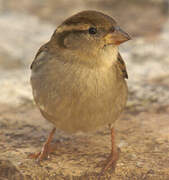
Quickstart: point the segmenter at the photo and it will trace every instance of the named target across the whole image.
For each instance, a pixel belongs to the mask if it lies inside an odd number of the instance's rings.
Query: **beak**
[[[131,38],[127,33],[123,31],[120,27],[117,26],[115,27],[105,36],[106,44],[111,44],[120,45],[120,44],[125,42],[131,39]]]

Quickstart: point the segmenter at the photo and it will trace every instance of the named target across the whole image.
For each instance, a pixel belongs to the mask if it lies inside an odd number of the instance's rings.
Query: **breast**
[[[99,127],[107,125],[109,123],[114,123],[124,108],[127,100],[127,86],[125,80],[121,77],[118,76],[118,70],[115,66],[108,69],[99,69],[99,70],[76,68],[64,65],[57,64],[57,69],[53,68],[50,72],[46,70],[46,71],[35,73],[32,74],[31,82],[35,101],[41,111],[43,116],[48,120],[52,122],[57,128],[62,130],[66,132],[89,131],[93,131],[98,129]]]

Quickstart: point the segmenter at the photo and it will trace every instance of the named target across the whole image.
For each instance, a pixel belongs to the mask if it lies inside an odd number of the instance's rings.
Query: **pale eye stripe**
[[[78,30],[82,31],[80,30],[84,31],[82,30],[88,30],[90,26],[89,24],[85,24],[81,25],[83,24],[80,24],[76,25],[64,25],[57,28],[56,32],[59,33],[66,31],[80,31]]]

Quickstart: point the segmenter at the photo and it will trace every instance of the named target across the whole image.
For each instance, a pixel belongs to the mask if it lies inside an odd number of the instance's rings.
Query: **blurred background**
[[[169,100],[168,91],[169,82],[169,73],[168,69],[169,61],[168,53],[169,43],[169,39],[168,0],[115,0],[51,0],[48,1],[44,0],[23,0],[19,2],[16,0],[0,0],[0,27],[1,31],[0,36],[0,94],[1,92],[0,101],[1,104],[8,104],[16,106],[28,103],[33,100],[29,83],[30,71],[29,67],[39,47],[43,44],[48,41],[56,27],[66,18],[82,10],[92,9],[95,10],[99,10],[115,18],[121,27],[131,35],[133,39],[128,43],[124,44],[121,48],[122,55],[127,65],[129,77],[128,81],[129,85],[130,96],[128,106],[143,108],[146,104],[159,103],[165,104]]]

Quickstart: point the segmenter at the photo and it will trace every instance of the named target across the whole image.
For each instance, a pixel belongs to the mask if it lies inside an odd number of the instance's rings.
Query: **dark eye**
[[[97,29],[93,27],[90,27],[89,29],[89,33],[92,34],[96,34],[97,33]]]

